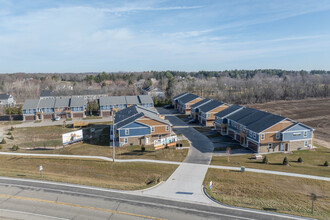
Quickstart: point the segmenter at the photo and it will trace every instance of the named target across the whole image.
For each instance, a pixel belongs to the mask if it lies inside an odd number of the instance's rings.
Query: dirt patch
[[[321,98],[316,99],[311,99],[288,101],[283,101],[269,102],[267,103],[250,105],[249,107],[251,107],[287,117],[292,119],[303,123],[315,129],[315,142],[320,144],[326,147],[330,148],[330,98]]]

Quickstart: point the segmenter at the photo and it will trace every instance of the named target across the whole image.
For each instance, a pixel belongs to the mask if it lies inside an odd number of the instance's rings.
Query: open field
[[[96,160],[74,159],[42,158],[15,156],[0,156],[0,175],[4,176],[47,180],[52,181],[63,182],[109,188],[127,190],[134,190],[146,188],[156,184],[160,181],[165,180],[172,174],[177,167],[176,165],[144,163],[115,163]],[[43,166],[43,176],[40,178],[39,169],[40,164]]]
[[[269,164],[263,164],[262,160],[258,160],[250,159],[253,155],[252,154],[246,155],[230,156],[230,162],[227,162],[227,156],[213,156],[211,163],[213,165],[234,166],[238,167],[243,166],[250,168],[288,172],[305,174],[330,177],[330,167],[324,167],[323,165],[326,160],[330,163],[330,149],[324,147],[318,146],[318,148],[314,151],[305,150],[297,151],[288,154],[278,153],[267,154]],[[288,166],[281,165],[285,156],[288,158],[289,164]],[[303,163],[298,163],[297,160],[300,156],[303,160]]]
[[[284,116],[303,123],[315,129],[315,141],[320,144],[326,147],[330,148],[330,98],[323,98],[319,99],[311,99],[288,101],[281,101],[271,102],[260,104],[254,104],[249,107],[251,107],[263,110]]]
[[[2,151],[11,151],[11,147],[15,144],[21,148],[16,152],[25,153],[55,154],[76,155],[80,155],[101,156],[112,157],[112,148],[108,147],[109,139],[109,130],[107,126],[98,125],[94,135],[96,137],[89,143],[78,143],[64,147],[62,147],[62,133],[70,132],[77,129],[70,128],[59,126],[52,126],[28,128],[18,128],[13,131],[10,131],[14,137],[14,141],[9,139],[10,135],[6,135],[6,140],[7,144],[2,144]],[[155,150],[154,147],[146,146],[144,151],[141,150],[141,146],[128,146],[124,147],[116,148],[116,158],[121,159],[152,159],[159,160],[178,161],[180,162],[184,160],[188,153],[188,149],[176,149],[172,147],[165,149]],[[190,146],[190,143],[186,140],[182,140],[177,143],[182,143],[184,147]]]
[[[213,169],[209,169],[204,180],[204,184],[209,195],[221,202],[228,205],[280,212],[294,215],[303,216],[321,219],[329,219],[330,213],[330,183],[326,181],[314,180],[300,178],[281,176],[269,174],[263,174],[247,172],[243,173],[235,171]],[[311,193],[315,193],[317,196],[321,196],[324,198],[318,198],[315,203],[314,216],[311,212],[311,198],[309,197]],[[209,188],[209,182],[213,181],[213,187],[211,191]]]

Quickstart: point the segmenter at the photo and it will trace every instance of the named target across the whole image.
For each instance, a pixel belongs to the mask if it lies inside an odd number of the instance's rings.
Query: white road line
[[[4,209],[0,209],[0,211],[9,212],[20,214],[31,215],[42,217],[47,218],[49,218],[63,220],[71,220],[69,219],[63,218],[52,216],[45,215],[33,213],[20,211],[12,210]]]

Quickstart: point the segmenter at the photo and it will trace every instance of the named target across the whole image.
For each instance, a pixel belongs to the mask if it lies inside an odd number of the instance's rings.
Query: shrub
[[[6,144],[6,142],[4,138],[3,138],[0,144]]]
[[[325,167],[329,166],[329,165],[328,161],[325,161],[324,166],[327,166]]]
[[[266,156],[264,157],[262,162],[265,164],[268,164],[268,157]]]
[[[12,132],[14,129],[14,127],[12,125],[10,129]]]
[[[8,132],[7,135],[12,135],[12,133],[10,132]]]
[[[302,163],[303,161],[303,160],[300,156],[297,161],[297,162]]]
[[[13,145],[12,148],[13,151],[15,151],[19,150],[19,147],[17,145]]]
[[[145,146],[143,144],[141,147],[141,151],[144,152],[145,150]]]
[[[12,136],[8,139],[14,140],[14,137]]]
[[[283,160],[283,165],[288,165],[288,158],[286,156]]]
[[[0,144],[0,149],[1,151],[2,147]]]

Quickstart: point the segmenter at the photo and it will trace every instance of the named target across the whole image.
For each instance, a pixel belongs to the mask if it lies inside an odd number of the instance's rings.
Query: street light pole
[[[113,111],[113,124],[112,128],[113,140],[113,162],[115,162],[115,122],[114,124],[115,120],[115,115]]]

